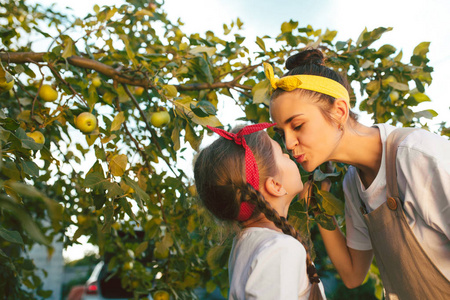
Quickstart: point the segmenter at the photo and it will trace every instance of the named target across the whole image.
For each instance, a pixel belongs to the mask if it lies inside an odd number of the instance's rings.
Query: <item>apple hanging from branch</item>
[[[77,116],[75,120],[75,124],[78,129],[84,133],[90,133],[96,129],[97,125],[97,120],[95,116],[92,113],[88,112],[84,112]]]

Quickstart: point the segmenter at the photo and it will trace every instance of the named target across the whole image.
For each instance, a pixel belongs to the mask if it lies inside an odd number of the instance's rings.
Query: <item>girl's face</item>
[[[289,155],[283,151],[279,144],[275,141],[271,139],[275,161],[278,171],[277,178],[281,183],[288,194],[293,195],[300,193],[303,189],[303,182],[302,184],[300,173],[298,168],[294,161],[292,161]]]
[[[277,124],[274,130],[282,136],[287,148],[301,165],[305,171],[310,172],[323,163],[332,159],[332,155],[336,148],[342,135],[336,124],[325,118],[318,105],[308,98],[299,93],[285,92],[272,101],[270,108],[271,117]]]

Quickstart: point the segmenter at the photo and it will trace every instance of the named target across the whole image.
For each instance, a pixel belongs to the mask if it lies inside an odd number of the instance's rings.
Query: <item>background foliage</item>
[[[413,56],[407,59],[392,45],[372,46],[389,28],[364,29],[358,40],[335,41],[336,31],[302,27],[295,21],[284,22],[277,37],[257,37],[258,52],[252,53],[243,44],[245,37],[239,33],[243,23],[240,19],[224,25],[225,40],[210,31],[187,35],[182,32],[182,23],[169,21],[160,2],[129,0],[123,6],[95,6],[93,12],[82,19],[64,15],[53,9],[17,0],[0,0],[0,91],[0,138],[1,142],[0,183],[0,293],[8,299],[46,298],[52,293],[42,289],[42,277],[27,253],[36,242],[48,246],[48,255],[52,256],[51,242],[63,241],[65,247],[77,243],[82,235],[88,236],[90,243],[99,246],[100,254],[115,253],[109,260],[109,268],[123,275],[122,285],[134,288],[136,294],[159,290],[167,290],[175,300],[195,298],[193,289],[201,287],[211,292],[218,288],[226,297],[228,285],[226,265],[230,242],[228,235],[217,237],[217,231],[198,206],[192,180],[180,166],[186,152],[198,149],[207,125],[222,126],[217,111],[219,100],[228,106],[235,105],[245,113],[244,122],[269,122],[268,106],[270,86],[263,73],[262,61],[273,64],[278,76],[282,75],[285,59],[305,47],[318,47],[329,57],[332,67],[347,75],[353,87],[352,106],[356,105],[356,95],[363,99],[358,105],[359,110],[369,112],[375,122],[386,122],[397,125],[428,128],[426,121],[438,114],[433,110],[414,111],[419,102],[430,101],[424,90],[433,81],[427,57],[429,43],[420,43],[414,50]],[[331,279],[336,276],[320,243],[320,238],[301,200],[292,205],[290,220],[304,233],[311,232],[316,243],[317,263],[322,275]],[[319,193],[316,200],[322,210],[341,219],[343,203],[341,182],[347,166],[336,164],[336,173],[326,175],[318,169],[313,177],[318,182],[328,176],[333,180],[332,194]],[[329,297],[335,299],[357,293],[381,298],[381,286],[374,265],[367,284],[355,291],[347,291],[336,279]],[[98,128],[89,134],[83,134],[76,128],[75,119],[82,112],[91,112],[98,119]],[[51,85],[59,92],[55,102],[46,102],[38,95],[44,83]],[[144,233],[142,240],[131,243],[121,240],[119,232],[133,234],[136,228]],[[152,117],[162,111],[169,112],[171,122],[159,127]],[[44,144],[36,143],[27,133],[40,131],[45,138]],[[449,136],[450,130],[443,123],[438,133]],[[13,88],[8,91],[9,73],[14,79]],[[330,224],[325,215],[319,215],[319,222]],[[68,227],[76,232],[67,238]],[[44,44],[47,51],[36,52]]]

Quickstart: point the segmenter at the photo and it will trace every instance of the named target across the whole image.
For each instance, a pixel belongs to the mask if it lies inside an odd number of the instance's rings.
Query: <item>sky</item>
[[[239,18],[244,23],[242,35],[246,37],[245,44],[250,50],[257,49],[255,44],[256,36],[268,35],[274,37],[279,33],[281,24],[292,19],[299,22],[299,27],[310,25],[315,29],[327,29],[339,31],[335,41],[351,39],[355,41],[364,29],[372,30],[378,27],[393,27],[392,31],[386,33],[374,46],[379,47],[385,44],[390,44],[403,51],[403,61],[406,62],[412,54],[414,47],[424,41],[430,42],[429,65],[434,67],[433,82],[425,91],[432,101],[423,103],[413,110],[433,109],[439,113],[438,117],[428,122],[431,128],[438,128],[438,124],[443,121],[450,121],[450,103],[447,99],[446,87],[450,84],[447,73],[450,68],[450,23],[448,19],[450,12],[450,1],[446,0],[378,0],[374,1],[352,0],[251,0],[165,0],[164,9],[173,23],[179,18],[185,25],[181,28],[184,33],[203,33],[210,29],[220,36],[223,31],[223,24],[229,24]],[[44,0],[30,0],[27,2],[48,5],[56,1],[61,11],[69,3],[73,14],[82,17],[91,12],[94,5],[121,5],[123,0],[78,0],[73,2]],[[66,250],[64,255],[71,260],[81,258],[84,251],[96,250],[86,245],[82,248],[74,247]],[[232,124],[236,118],[235,114],[218,115],[223,124]],[[363,115],[360,119],[363,124],[370,126],[372,122],[369,117]]]

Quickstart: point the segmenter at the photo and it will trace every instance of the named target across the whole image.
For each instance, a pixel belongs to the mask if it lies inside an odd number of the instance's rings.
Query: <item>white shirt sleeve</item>
[[[363,251],[372,249],[372,246],[368,229],[360,210],[361,202],[356,186],[354,177],[356,170],[355,168],[351,167],[345,177],[343,185],[344,190],[345,204],[346,237],[347,246],[353,249]]]
[[[293,299],[297,300],[299,291],[307,288],[309,282],[306,271],[306,253],[304,248],[299,242],[292,238],[277,239],[275,244],[270,245],[261,251],[254,260],[251,266],[247,283],[245,287],[245,299],[270,300],[284,299],[287,300]]]

